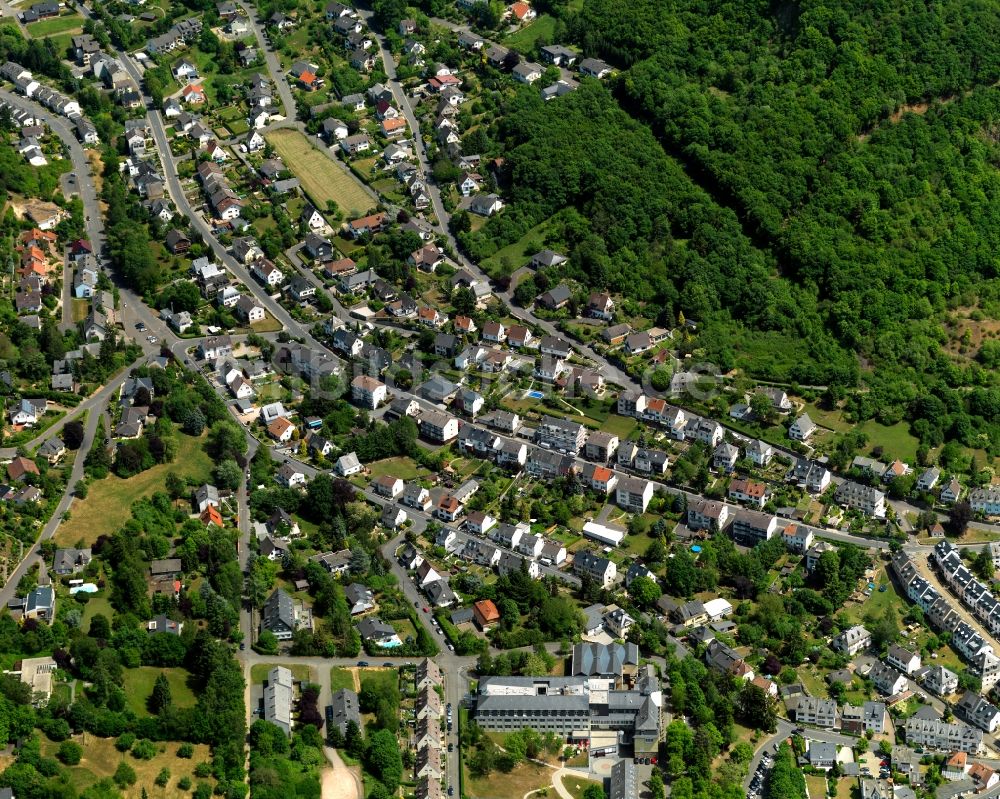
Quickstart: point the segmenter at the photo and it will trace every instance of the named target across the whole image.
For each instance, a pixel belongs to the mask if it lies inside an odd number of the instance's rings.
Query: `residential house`
[[[872,638],[870,632],[864,627],[859,624],[842,632],[833,638],[831,644],[831,648],[849,657],[852,657],[870,646]]]
[[[788,433],[790,439],[798,441],[807,442],[817,429],[817,425],[813,422],[807,413],[803,413],[790,425]]]
[[[608,588],[614,583],[617,576],[617,565],[609,559],[598,555],[591,551],[585,549],[577,552],[574,557],[573,570],[575,574],[582,577],[586,576],[594,580],[603,588]]]

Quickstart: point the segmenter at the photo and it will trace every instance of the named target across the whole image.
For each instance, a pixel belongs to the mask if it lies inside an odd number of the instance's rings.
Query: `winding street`
[[[301,338],[310,346],[328,352],[264,288],[260,286],[217,240],[209,224],[189,203],[182,187],[161,116],[152,107],[151,99],[146,95],[147,117],[159,154],[168,191],[179,212],[187,217],[227,270],[237,277],[291,335]],[[382,35],[372,31],[378,43],[389,86],[412,131],[417,157],[426,176],[438,232],[449,243],[460,264],[478,279],[489,281],[487,276],[461,252],[449,229],[450,215],[445,211],[438,186],[434,185],[425,144],[411,103],[396,76],[395,64]],[[23,98],[10,96],[11,103],[28,107],[46,121],[66,144],[79,178],[79,189],[87,215],[87,230],[97,252],[103,252],[104,234],[96,193],[86,156],[66,122]],[[103,406],[118,389],[128,370],[79,405],[78,409],[31,444],[36,445],[59,429],[64,422],[85,410],[89,411],[84,444],[74,463],[68,487],[53,516],[40,533],[39,542],[54,536],[64,512],[72,506],[72,489],[82,475],[84,456],[98,433]],[[467,692],[467,672],[474,664],[475,658],[460,657],[449,651],[446,642],[421,611],[417,616],[442,651],[436,659],[445,675],[446,700],[457,708]],[[191,368],[198,368],[185,351],[198,340],[178,340],[133,292],[121,286],[122,308],[160,337]],[[296,103],[276,56],[265,44],[257,13],[239,0],[254,30],[288,118],[272,126],[305,128],[295,119]],[[325,684],[324,698],[329,696],[329,668],[339,665],[355,665],[352,659],[302,658],[258,655],[249,648],[239,653],[248,683],[252,665],[263,662],[308,665],[318,670],[321,686]],[[425,601],[393,555],[404,537],[398,535],[383,546],[383,553],[407,600],[422,608]],[[245,568],[250,546],[250,528],[248,488],[245,475],[236,496],[239,512],[240,563]],[[641,388],[640,384],[587,346],[574,343],[578,350],[597,363],[606,380],[626,388]],[[537,318],[530,310],[514,307],[510,289],[496,295],[510,307],[513,316],[554,336],[560,333],[550,322]],[[21,577],[38,559],[36,544],[18,566],[0,593],[1,602],[8,601]],[[886,550],[887,544],[831,530],[816,529],[817,536]],[[248,644],[254,639],[255,619],[246,608],[241,613],[241,629]],[[138,86],[143,86],[142,71],[131,55],[121,54],[123,64]],[[448,782],[458,784],[457,756],[448,758]],[[408,509],[408,514],[422,527],[430,518]],[[696,499],[698,495],[658,483],[658,487]],[[261,444],[247,429],[246,433],[251,454]],[[398,665],[415,659],[385,657],[378,660]],[[764,747],[776,739],[767,739],[755,755],[751,775]],[[779,721],[779,735],[787,735],[792,725]],[[143,345],[148,356],[158,349],[147,343]],[[365,496],[384,504],[384,500],[365,490]],[[371,10],[360,10],[361,17],[370,20]],[[316,279],[309,268],[299,268],[303,274]],[[347,168],[323,148],[328,157]],[[302,465],[309,475],[316,469]],[[457,741],[457,729],[448,740]],[[9,93],[0,91],[5,100]]]
[[[83,477],[86,456],[97,435],[99,426],[104,416],[103,411],[95,408],[88,417],[84,428],[85,432],[83,441],[79,450],[75,453],[75,457],[67,483],[66,489],[50,519],[43,527],[35,543],[12,572],[7,581],[0,590],[0,607],[5,606],[14,596],[19,582],[35,563],[42,564],[42,559],[38,553],[38,545],[54,536],[64,516],[73,503],[75,486]],[[127,374],[127,369],[117,381],[110,383],[96,396],[105,401],[116,392]]]
[[[258,48],[264,56],[265,62],[271,78],[275,84],[283,106],[285,117],[291,120],[295,119],[297,115],[297,106],[277,55],[265,37],[257,9],[248,5],[242,0],[236,0],[236,5],[244,12],[248,23],[253,30],[257,41]]]

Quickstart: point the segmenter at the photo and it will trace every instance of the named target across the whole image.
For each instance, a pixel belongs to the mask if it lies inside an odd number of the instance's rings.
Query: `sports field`
[[[291,172],[298,178],[305,193],[320,211],[324,211],[329,200],[334,201],[346,218],[355,218],[364,215],[376,204],[356,178],[333,161],[316,147],[298,130],[279,129],[267,134],[266,138],[283,160]]]

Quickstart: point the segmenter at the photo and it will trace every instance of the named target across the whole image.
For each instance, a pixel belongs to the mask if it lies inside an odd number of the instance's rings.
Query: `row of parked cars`
[[[758,764],[757,768],[751,781],[748,795],[748,799],[759,799],[761,795],[766,774],[773,764],[773,759],[770,754],[765,753]],[[774,745],[775,752],[779,748],[780,743]]]

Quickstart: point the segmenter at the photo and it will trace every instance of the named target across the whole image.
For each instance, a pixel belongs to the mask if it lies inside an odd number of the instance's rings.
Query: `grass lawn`
[[[394,476],[407,481],[426,476],[430,474],[428,470],[420,467],[411,457],[392,457],[369,464],[369,468],[373,479],[383,476]]]
[[[64,768],[71,783],[79,794],[100,780],[112,778],[119,763],[124,759],[135,770],[137,777],[136,783],[121,792],[126,799],[140,799],[145,786],[159,799],[188,799],[190,791],[181,791],[176,784],[183,775],[192,778],[193,785],[202,780],[214,787],[214,778],[195,779],[192,774],[195,764],[212,761],[209,746],[202,744],[194,745],[194,756],[189,760],[177,759],[176,753],[180,744],[175,742],[157,742],[159,752],[152,760],[146,761],[119,753],[114,746],[115,738],[102,738],[89,734],[71,737],[82,746],[83,756],[78,766]],[[171,779],[165,788],[153,787],[156,776],[164,766],[171,772]],[[41,753],[48,757],[54,757],[59,745],[42,736]]]
[[[376,693],[392,693],[398,691],[398,683],[399,677],[398,670],[394,668],[364,668],[359,670],[360,676],[360,682],[362,689],[370,687]]]
[[[544,38],[546,42],[554,41],[556,19],[546,14],[541,14],[536,19],[507,38],[504,42],[506,46],[526,54],[532,54],[535,49],[536,43],[539,38]]]
[[[83,18],[75,14],[48,18],[28,25],[28,31],[32,37],[37,38],[45,37],[55,34],[65,33],[75,29],[78,32],[82,30]]]
[[[465,791],[469,796],[478,799],[519,799],[529,792],[551,785],[552,769],[532,762],[527,762],[519,765],[507,774],[496,770],[484,778],[477,778],[466,772]]]
[[[373,201],[358,182],[317,148],[301,133],[295,130],[279,130],[268,134],[266,138],[300,181],[304,191],[320,210],[325,209],[328,201],[333,200],[346,217],[363,216],[373,205]]]
[[[283,325],[266,310],[266,317],[263,321],[251,323],[251,327],[254,332],[259,334],[266,333],[273,333],[283,330]]]
[[[607,432],[618,436],[621,441],[627,440],[635,430],[638,424],[636,419],[627,417],[620,416],[616,414],[610,414],[602,425],[601,429]]]
[[[857,786],[857,780],[849,778],[841,778],[837,780],[837,788],[836,799],[853,799],[858,795]]]
[[[821,799],[826,796],[827,783],[824,777],[817,775],[805,775],[807,789],[810,799]]]
[[[90,595],[90,598],[84,606],[81,623],[81,629],[86,631],[93,616],[97,614],[102,614],[110,621],[113,619],[114,611],[109,600],[109,594],[105,591],[100,591],[96,594]]]
[[[887,427],[872,420],[868,420],[858,427],[868,438],[868,447],[882,446],[885,454],[882,459],[889,463],[894,457],[910,463],[915,463],[918,439],[911,435],[908,423],[903,422]]]
[[[355,682],[354,672],[350,669],[338,667],[332,667],[330,673],[330,687],[332,692],[342,689],[348,689],[353,691],[356,687]]]
[[[178,453],[172,463],[158,465],[126,480],[112,475],[91,484],[87,499],[74,503],[69,521],[61,523],[54,538],[58,546],[74,546],[78,540],[85,541],[84,546],[91,546],[101,534],[111,534],[129,519],[131,505],[137,500],[164,489],[167,472],[174,471],[183,479],[190,479],[199,483],[209,480],[213,463],[202,447],[207,435],[197,438],[178,433]]]
[[[54,51],[58,54],[65,56],[71,46],[73,37],[81,32],[82,28],[75,28],[68,31],[45,37],[51,44]]]
[[[85,299],[72,299],[72,318],[74,322],[81,322],[85,320],[89,312],[89,300]]]
[[[251,667],[251,682],[255,684],[262,684],[266,681],[268,673],[273,667],[286,664],[274,663],[276,664],[256,664]],[[312,670],[309,666],[302,664],[292,664],[289,668],[296,680],[311,682],[313,681]]]
[[[173,704],[178,708],[193,707],[196,701],[195,694],[188,685],[189,673],[185,669],[177,668],[138,667],[124,670],[124,688],[129,708],[139,717],[149,716],[145,703],[153,690],[155,681],[161,672],[166,675],[170,687]]]
[[[848,432],[852,430],[854,426],[843,419],[842,413],[838,410],[828,410],[822,409],[814,403],[806,403],[804,409],[817,425],[828,428],[837,432]]]
[[[818,672],[814,666],[804,666],[798,670],[799,680],[808,691],[811,696],[823,698],[828,697],[828,692],[826,683],[822,675]]]
[[[562,779],[562,786],[576,799],[582,799],[584,792],[589,785],[601,784],[595,780],[591,780],[573,776],[564,776]]]
[[[535,253],[544,247],[544,241],[550,226],[549,220],[545,220],[527,232],[516,242],[498,250],[495,254],[483,260],[480,266],[491,276],[501,272],[501,264],[504,258],[509,260],[515,270],[527,264]]]
[[[409,638],[416,640],[416,629],[410,619],[405,618],[390,621],[391,624],[404,642]]]
[[[865,616],[873,613],[881,617],[887,607],[894,607],[900,620],[908,612],[908,603],[905,598],[897,593],[894,585],[889,579],[884,567],[877,572],[875,581],[876,587],[886,584],[886,590],[882,592],[877,589],[863,603],[851,605],[846,612],[853,623],[861,622]]]

